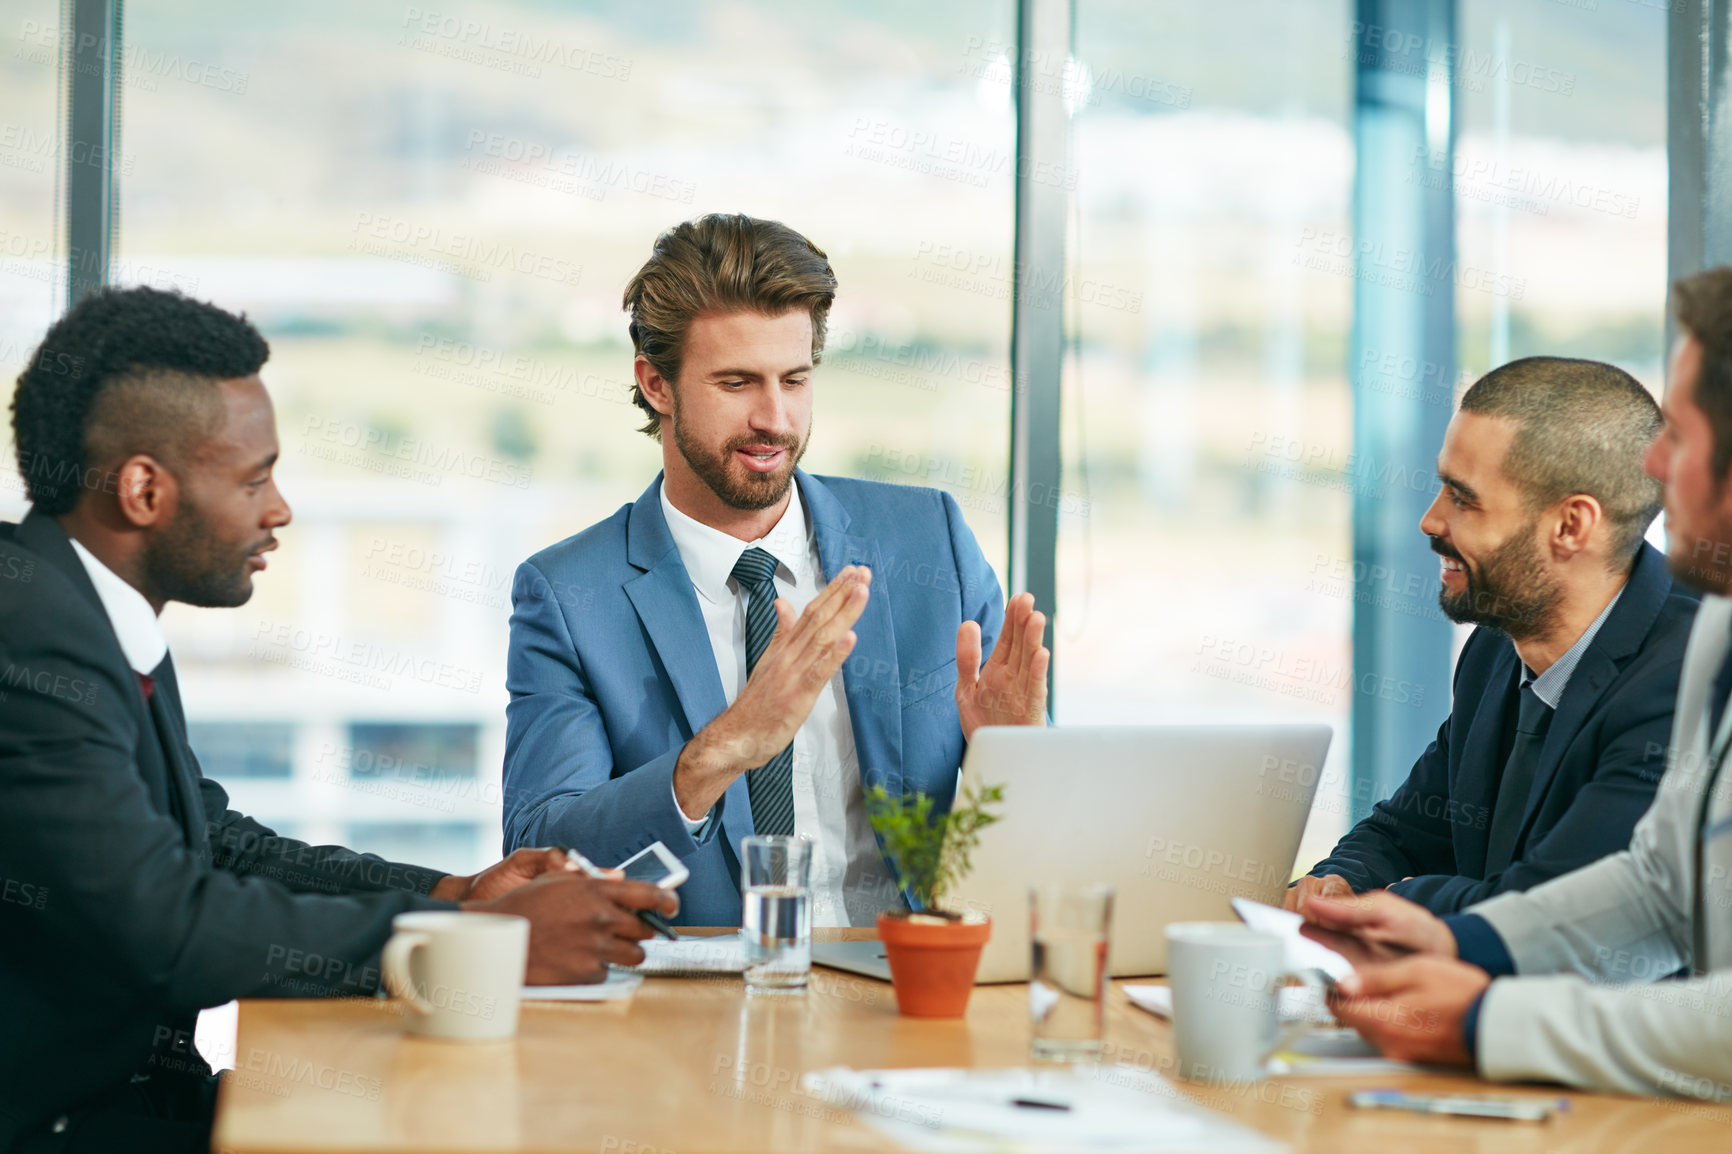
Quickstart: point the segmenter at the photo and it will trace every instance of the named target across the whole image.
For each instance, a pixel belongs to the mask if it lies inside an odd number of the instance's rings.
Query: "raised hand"
[[[979,623],[964,621],[957,633],[957,681],[955,697],[965,742],[982,725],[1045,725],[1047,668],[1052,654],[1042,643],[1046,622],[1045,615],[1036,611],[1033,594],[1025,592],[1011,599],[1006,608],[1004,622],[993,651],[983,667],[981,660],[982,644]]]
[[[852,629],[867,605],[871,574],[865,566],[845,566],[796,619],[786,600],[777,598],[778,629],[733,703],[687,743],[676,765],[673,782],[680,809],[687,815],[703,815],[740,775],[765,763],[789,744],[810,713],[819,695],[853,650],[857,638]]]
[[[678,896],[647,883],[597,879],[561,870],[520,886],[493,900],[464,902],[464,910],[519,915],[531,922],[529,953],[525,982],[530,985],[600,983],[606,976],[608,964],[635,965],[645,960],[639,943],[654,932],[634,914],[638,910],[656,910],[671,918],[678,912]]]

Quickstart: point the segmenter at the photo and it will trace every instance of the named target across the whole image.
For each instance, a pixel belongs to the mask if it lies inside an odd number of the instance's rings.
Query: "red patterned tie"
[[[154,688],[154,678],[150,675],[142,673],[135,673],[138,679],[142,693],[147,703],[152,699]]]

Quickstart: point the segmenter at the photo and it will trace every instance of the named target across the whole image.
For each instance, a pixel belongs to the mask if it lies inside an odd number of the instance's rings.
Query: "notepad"
[[[600,983],[551,986],[524,986],[521,997],[526,1001],[594,1002],[619,1000],[631,997],[643,981],[642,975],[632,971],[615,967],[610,969],[608,977]]]
[[[682,976],[708,976],[743,973],[747,965],[745,943],[736,934],[716,937],[668,939],[652,938],[641,942],[647,960],[629,971],[640,975],[661,977]]]
[[[807,1073],[801,1089],[828,1104],[853,1110],[860,1119],[906,1148],[935,1154],[1035,1154],[1100,1151],[1161,1154],[1205,1150],[1212,1154],[1272,1154],[1286,1147],[1192,1102],[1157,1074],[1131,1067],[1101,1067],[1076,1070],[990,1069],[923,1069],[861,1070],[839,1067]]]

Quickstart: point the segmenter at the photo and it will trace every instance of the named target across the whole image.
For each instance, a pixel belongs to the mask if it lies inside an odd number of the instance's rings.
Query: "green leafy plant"
[[[886,853],[907,889],[925,913],[940,913],[945,894],[971,871],[971,852],[977,847],[981,830],[999,820],[999,814],[988,812],[988,807],[1002,803],[1002,786],[967,786],[947,814],[933,814],[933,797],[923,793],[889,795],[882,785],[875,785],[866,792],[868,820],[883,842]]]

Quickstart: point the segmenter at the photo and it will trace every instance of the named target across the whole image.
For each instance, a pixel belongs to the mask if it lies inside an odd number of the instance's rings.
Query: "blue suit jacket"
[[[1663,555],[1644,543],[1622,595],[1574,671],[1546,732],[1510,866],[1489,878],[1485,870],[1491,819],[1505,762],[1511,749],[1521,664],[1512,642],[1503,633],[1482,626],[1469,637],[1456,666],[1452,711],[1401,787],[1349,832],[1312,875],[1339,874],[1357,891],[1385,887],[1440,914],[1452,913],[1503,892],[1526,889],[1627,847],[1635,824],[1649,808],[1664,767],[1683,654],[1698,603],[1693,594],[1674,588]]]
[[[569,844],[603,865],[614,865],[659,839],[687,864],[692,876],[681,889],[681,924],[739,925],[741,914],[737,846],[754,829],[744,776],[732,783],[698,837],[689,834],[672,797],[672,773],[684,743],[728,706],[696,595],[662,513],[659,476],[639,499],[606,520],[531,557],[516,572],[510,630],[504,794],[504,848]],[[1003,593],[953,498],[940,490],[795,473],[826,579],[848,564],[866,564],[874,572],[870,594],[843,677],[863,785],[931,794],[948,810],[964,748],[954,697],[956,630],[965,619],[979,622],[988,654],[1003,620]]]

